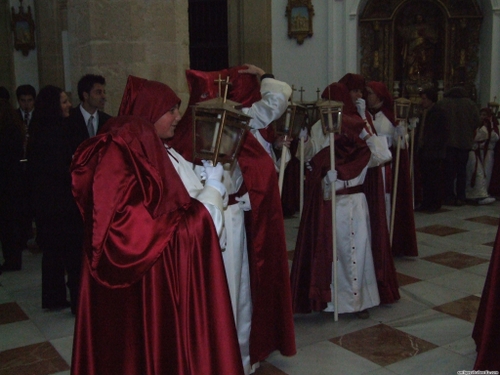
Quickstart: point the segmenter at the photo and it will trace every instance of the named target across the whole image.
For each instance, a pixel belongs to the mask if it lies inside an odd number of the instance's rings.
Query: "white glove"
[[[329,170],[327,173],[326,178],[328,183],[330,184],[334,184],[337,179],[338,174],[336,170]]]
[[[309,161],[305,163],[306,168],[311,172],[313,171],[313,169]]]
[[[362,118],[362,119],[366,120],[366,103],[364,99],[360,98],[359,97],[356,101],[356,107],[359,114]]]
[[[302,128],[299,134],[299,138],[301,139],[305,139],[304,140],[305,143],[308,139],[308,133],[307,128]]]
[[[405,138],[403,137],[405,137],[407,133],[406,126],[401,124],[395,128],[395,131],[394,136],[396,140],[399,137]]]
[[[221,163],[217,163],[215,167],[213,166],[211,161],[202,160],[203,165],[203,169],[200,173],[200,177],[202,181],[205,180],[215,180],[219,182],[223,181],[222,180],[223,172],[223,167]]]
[[[416,129],[417,125],[419,122],[419,118],[417,117],[412,117],[411,119],[410,117],[409,124],[409,128],[412,130]]]
[[[244,211],[250,211],[251,209],[250,199],[249,196],[248,192],[243,195],[244,196],[238,197],[235,198],[235,199],[238,203],[239,207]]]

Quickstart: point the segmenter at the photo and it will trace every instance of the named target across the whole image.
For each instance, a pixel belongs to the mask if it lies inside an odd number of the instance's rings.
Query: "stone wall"
[[[106,111],[113,115],[117,114],[128,75],[133,75],[166,83],[180,96],[185,105],[189,97],[184,71],[189,67],[188,0],[128,0],[124,1],[110,0],[68,0],[67,11],[72,85],[75,92],[78,79],[86,73],[102,74],[106,79],[108,99]],[[76,91],[72,97],[77,98]]]

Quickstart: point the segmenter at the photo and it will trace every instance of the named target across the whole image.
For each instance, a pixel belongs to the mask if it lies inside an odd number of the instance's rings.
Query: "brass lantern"
[[[494,117],[497,117],[500,105],[497,101],[496,103],[496,97],[494,97],[493,101],[488,103],[488,108],[490,108],[492,112]]]
[[[223,164],[230,164],[232,168],[249,127],[249,123],[251,118],[239,110],[234,107],[239,104],[232,102],[230,103],[226,100],[227,92],[226,88],[224,96],[196,104],[192,107],[193,113],[193,125],[194,159],[196,163],[202,160],[209,160],[215,165],[219,162]],[[229,83],[227,78],[226,85]]]
[[[298,104],[290,103],[285,111],[281,117],[274,122],[275,131],[279,135],[285,135],[286,138],[297,138],[302,128],[306,126],[307,112],[307,108],[304,106]]]
[[[405,121],[408,119],[412,102],[408,99],[400,97],[394,100],[394,108],[395,120],[398,121]]]
[[[325,100],[318,103],[317,106],[319,112],[324,134],[331,133],[340,133],[341,131],[343,104],[344,103],[337,101],[329,100]]]

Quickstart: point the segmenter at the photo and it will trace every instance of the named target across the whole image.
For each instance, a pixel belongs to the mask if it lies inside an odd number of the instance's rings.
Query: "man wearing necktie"
[[[28,135],[29,125],[31,121],[36,97],[36,90],[32,85],[26,84],[24,85],[20,85],[16,90],[16,95],[19,106],[18,112],[20,117],[25,125],[25,130],[26,138]]]
[[[17,112],[24,125],[24,136],[23,155],[22,160],[26,160],[26,151],[30,130],[30,125],[32,120],[36,96],[36,90],[31,84],[24,84],[17,87],[16,91],[16,95],[19,107]],[[25,169],[26,163],[23,161],[21,170],[22,176],[21,197],[22,195],[20,211],[21,220],[22,246],[27,246],[28,241],[34,237],[33,224],[33,212],[31,207],[29,198],[30,194],[28,180]],[[33,248],[36,248],[36,244],[32,241]]]
[[[107,120],[112,117],[103,111],[106,101],[105,78],[99,75],[87,74],[82,77],[78,83],[78,95],[80,100],[80,104],[72,110],[68,119],[69,126],[71,126],[74,140],[74,151],[80,143],[89,138],[95,136]]]

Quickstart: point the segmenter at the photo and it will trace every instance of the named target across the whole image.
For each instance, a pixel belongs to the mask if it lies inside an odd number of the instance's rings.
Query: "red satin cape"
[[[484,287],[473,331],[472,336],[476,344],[477,356],[473,370],[500,370],[500,358],[499,354],[500,342],[500,227],[496,238]]]
[[[108,132],[89,139],[80,146],[75,155],[72,166],[73,192],[85,222],[85,243],[79,306],[76,317],[71,374],[76,375],[100,375],[104,374],[141,375],[243,374],[240,354],[218,237],[209,213],[201,203],[189,197],[152,125],[137,117],[118,117],[109,121]]]

